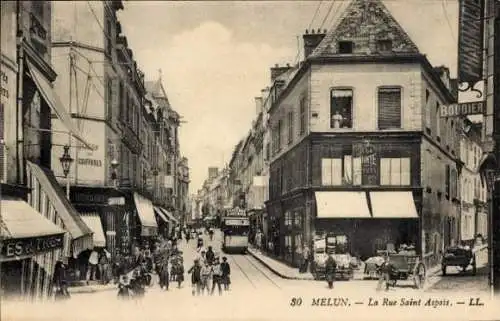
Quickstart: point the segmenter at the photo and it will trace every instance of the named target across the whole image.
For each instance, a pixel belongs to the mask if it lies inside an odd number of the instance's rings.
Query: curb
[[[308,279],[304,278],[292,277],[282,274],[272,267],[266,262],[253,252],[253,250],[249,249],[246,251],[253,256],[251,257],[253,257],[263,265],[275,274],[280,277],[284,279],[295,280],[310,281],[314,281],[314,279]]]
[[[107,287],[103,288],[87,287],[75,287],[73,288],[68,288],[68,292],[71,294],[80,294],[85,293],[83,294],[89,293],[104,292],[106,291],[117,290],[117,287]]]

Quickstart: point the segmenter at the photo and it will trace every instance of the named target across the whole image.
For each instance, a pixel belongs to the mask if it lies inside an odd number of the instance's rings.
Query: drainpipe
[[[17,59],[16,59],[18,70],[17,80],[16,87],[17,85],[16,118],[16,157],[17,161],[16,184],[23,185],[25,178],[23,140],[23,89],[24,67],[23,33],[22,28],[22,3],[18,0],[16,3],[16,19],[17,17],[16,26],[16,53]]]

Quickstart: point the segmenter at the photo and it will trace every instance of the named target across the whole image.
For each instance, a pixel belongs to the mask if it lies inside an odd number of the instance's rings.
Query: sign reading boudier
[[[483,114],[485,107],[485,101],[475,101],[477,102],[472,102],[453,104],[447,106],[442,104],[441,109],[441,117],[449,117],[466,116],[470,115]]]

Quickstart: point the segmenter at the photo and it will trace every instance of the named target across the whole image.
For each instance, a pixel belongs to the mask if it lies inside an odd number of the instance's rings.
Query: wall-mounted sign
[[[458,79],[459,83],[468,83],[470,87],[482,80],[483,68],[483,32],[484,0],[459,0],[459,36],[458,47],[459,51],[458,56]]]
[[[225,225],[240,226],[248,226],[249,224],[249,220],[247,219],[228,219],[224,221]]]
[[[8,85],[8,78],[7,74],[3,71],[0,71],[0,95],[4,97],[9,98],[9,91],[7,87]]]
[[[78,160],[78,165],[88,166],[97,167],[102,167],[102,161],[98,159],[80,158]]]
[[[486,101],[478,101],[476,102],[470,102],[454,104],[447,106],[444,105],[440,107],[441,109],[440,113],[442,117],[450,117],[465,116],[470,115],[483,114],[486,106]]]
[[[82,193],[77,192],[72,195],[72,202],[76,203],[93,204],[100,205],[108,204],[108,197],[104,195],[100,194]]]
[[[354,157],[361,157],[362,184],[363,185],[377,185],[378,175],[378,167],[377,154],[374,146],[368,141],[366,140],[361,143],[354,144],[353,151]]]
[[[109,198],[108,199],[108,205],[125,205],[125,197],[111,197]]]
[[[63,247],[63,234],[59,235],[28,238],[7,239],[2,242],[1,257],[6,259],[19,258],[27,257],[46,252]]]

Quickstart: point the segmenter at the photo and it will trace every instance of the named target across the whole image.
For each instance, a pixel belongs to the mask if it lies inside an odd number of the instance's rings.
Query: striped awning
[[[137,213],[141,223],[142,227],[141,232],[141,236],[149,236],[156,235],[158,227],[154,213],[154,208],[152,202],[148,199],[144,197],[137,193],[134,193],[133,196],[136,207]]]
[[[93,248],[93,232],[80,217],[80,216],[76,209],[72,206],[51,170],[42,167],[34,163],[27,161],[27,169],[29,173],[36,178],[39,183],[41,188],[54,208],[56,213],[56,216],[60,218],[66,231],[69,232],[67,236],[71,242],[71,248],[65,248],[64,255],[68,257],[71,256],[76,257],[80,252]]]
[[[179,220],[176,218],[175,217],[172,213],[162,208],[160,208],[168,219],[172,222],[177,223],[179,223]]]
[[[162,208],[156,207],[154,207],[154,210],[157,215],[166,223],[169,223],[169,220],[168,219],[161,209]]]
[[[106,247],[106,240],[101,220],[99,214],[94,212],[89,213],[81,213],[80,217],[94,233],[93,236],[93,243],[94,247]]]

